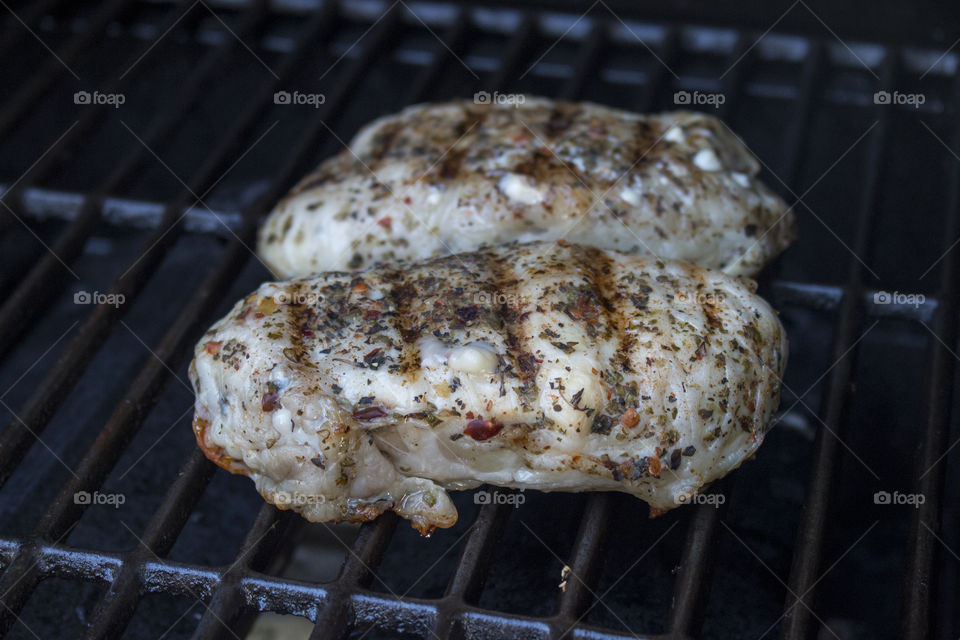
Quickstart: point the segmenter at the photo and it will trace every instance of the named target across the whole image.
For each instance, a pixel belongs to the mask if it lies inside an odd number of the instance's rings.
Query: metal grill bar
[[[98,304],[45,379],[31,396],[22,412],[0,436],[0,487],[8,480],[15,467],[15,463],[43,430],[76,383],[115,323],[127,309],[126,305]],[[139,258],[125,271],[111,291],[132,298],[146,282],[156,265],[178,234],[170,232],[181,209],[197,191],[203,191],[215,178],[214,171],[227,160],[238,138],[227,136],[175,203],[167,208],[164,218],[166,224],[152,234]],[[40,310],[43,301],[50,301],[58,289],[55,283],[62,278],[62,266],[57,257],[48,254],[44,256],[0,309],[0,328],[10,332],[0,339],[0,352],[13,341],[30,319],[23,307]],[[78,217],[62,237],[55,250],[60,259],[71,259],[81,248],[96,227],[105,193],[133,175],[148,155],[146,147],[138,142],[131,153],[94,196],[86,200]],[[232,39],[210,53],[187,82],[178,102],[172,111],[158,116],[145,134],[145,146],[154,145],[172,129],[193,102],[200,97],[204,84],[223,62],[224,50],[236,45]],[[257,6],[246,15],[239,32],[245,34],[261,21],[264,14]],[[241,118],[240,131],[231,131],[231,136],[241,133],[257,114],[248,112],[247,117]],[[66,244],[73,250],[59,253]]]
[[[349,555],[331,592],[330,600],[317,620],[310,640],[332,640],[346,637],[351,627],[350,619],[356,624],[356,614],[350,603],[358,580],[356,562],[363,558],[363,578],[369,580],[369,573],[374,571],[395,527],[395,518],[391,517],[389,527],[376,536],[376,546],[364,538],[358,539]],[[471,562],[466,572],[452,579],[450,588],[456,589],[481,586],[490,563],[490,555],[508,517],[505,506],[500,505],[480,511],[475,527],[485,513],[486,524],[480,524],[471,536],[470,542],[475,545],[476,552],[463,551],[461,555],[470,554]],[[528,14],[524,19],[500,63],[497,75],[486,85],[491,91],[500,89],[530,51],[530,46],[535,34],[535,23]],[[437,627],[433,634],[442,639],[449,636],[436,633],[460,635],[454,626],[456,622],[450,610],[474,594],[457,594],[454,590],[438,609],[438,619],[430,621],[429,628]],[[423,77],[414,85],[418,91],[426,91],[430,85],[425,79],[439,73],[440,66],[445,64],[446,56],[440,51],[429,67],[424,70]],[[466,15],[462,13],[452,27],[452,36],[466,30]],[[415,102],[423,98],[421,94],[411,93],[409,102]],[[361,530],[377,527],[379,523],[365,524]]]
[[[671,608],[670,627],[675,633],[696,635],[702,623],[714,562],[714,551],[717,539],[718,525],[725,515],[731,501],[727,500],[716,508],[710,505],[699,505],[690,522]],[[789,134],[785,148],[785,172],[792,188],[796,189],[799,183],[799,174],[802,167],[802,145],[808,134],[818,84],[823,72],[823,43],[815,42],[810,56],[806,59],[792,128]],[[718,490],[723,493],[732,491],[735,478],[719,482]],[[721,107],[728,109],[721,115],[727,119],[735,105],[729,100]],[[733,90],[733,95],[740,93]]]
[[[13,125],[17,123],[24,113],[40,99],[58,77],[62,75],[74,61],[78,54],[91,45],[104,28],[124,10],[133,4],[133,0],[111,0],[100,9],[91,19],[85,31],[72,38],[63,48],[57,56],[48,60],[42,69],[13,98],[0,112],[0,136],[5,136]]]
[[[0,436],[0,484],[6,480],[13,469],[13,464],[31,444],[35,434],[41,431],[76,383],[95,352],[109,335],[109,331],[125,310],[127,306],[98,305],[74,338],[28,403],[21,415],[22,424],[18,423]],[[176,201],[165,208],[162,225],[147,240],[139,258],[127,267],[111,291],[132,300],[152,274],[156,266],[173,244],[180,232],[179,213],[191,200],[194,193],[206,191],[216,172],[229,158],[231,152],[270,101],[276,81],[270,79],[248,107],[191,181],[191,186],[183,191]],[[336,5],[330,4],[331,8],[318,15],[307,28],[307,32],[296,49],[278,70],[278,77],[284,78],[290,75],[315,38],[321,38],[332,26]]]
[[[447,66],[451,64],[452,56],[445,55],[445,52],[439,52],[433,60],[415,80],[406,100],[407,105],[426,98],[432,89],[434,84]],[[465,10],[460,10],[457,15],[450,29],[444,33],[443,40],[448,50],[459,57],[462,53],[470,27],[469,16]]]
[[[17,612],[41,580],[53,576],[110,582],[86,635],[91,638],[118,637],[127,626],[144,590],[203,598],[210,606],[195,635],[214,638],[243,628],[252,610],[273,610],[304,615],[315,621],[312,638],[343,638],[356,626],[375,625],[446,638],[483,634],[516,637],[624,638],[637,636],[579,624],[568,629],[588,605],[604,554],[603,538],[613,498],[607,494],[590,495],[569,559],[574,573],[550,618],[534,618],[481,609],[476,605],[496,547],[512,510],[485,505],[473,522],[444,595],[441,599],[395,598],[369,589],[380,559],[390,543],[398,519],[392,513],[362,527],[337,581],[328,587],[269,577],[259,573],[276,551],[288,525],[296,522],[264,504],[231,567],[199,567],[161,559],[171,548],[216,468],[193,450],[144,531],[141,546],[121,554],[88,552],[53,543],[81,517],[84,507],[72,504],[74,491],[99,487],[142,424],[169,377],[164,364],[150,361],[143,368],[81,463],[78,480],[67,482],[31,537],[16,540],[0,539],[0,591]],[[396,9],[372,33],[296,151],[273,180],[267,193],[245,212],[239,234],[163,338],[156,353],[171,366],[180,361],[247,257],[243,244],[253,238],[257,219],[300,173],[327,129],[323,121],[335,117],[350,101],[347,94],[397,34],[401,11]],[[804,601],[787,598],[783,638],[806,637],[811,626],[805,605],[812,602],[826,526],[830,480],[839,459],[837,440],[819,429],[801,529],[789,585]],[[944,481],[942,469],[919,480],[928,507],[913,513],[904,579],[902,623],[905,638],[929,637],[933,593],[925,588],[934,584],[940,497]],[[689,637],[698,634],[709,589],[720,511],[706,505],[689,510],[690,521],[670,613],[669,634],[643,637]],[[833,341],[833,356],[847,351],[864,316],[863,302],[869,295],[859,263],[853,262],[844,289],[791,282],[772,282],[777,299],[812,308],[839,309],[840,322]],[[123,312],[96,308],[66,351],[77,373],[51,373],[29,403],[45,426]],[[929,412],[917,463],[920,475],[943,449],[948,424],[953,371],[948,348],[933,344]],[[824,66],[824,47],[816,40],[804,65],[793,126],[787,133],[785,174],[795,188],[803,163],[800,147],[808,133]],[[193,200],[184,192],[164,207],[160,224],[150,239],[164,240],[132,273],[117,280],[113,290],[137,295],[182,231],[178,216]],[[943,265],[942,298],[923,310],[871,309],[872,314],[927,320],[935,308],[937,337],[952,346],[957,339],[956,258],[948,256]],[[872,135],[856,230],[855,251],[866,255],[888,128],[883,110],[879,130]],[[497,70],[484,86],[503,91],[529,54],[539,31],[534,15],[526,13]],[[558,95],[576,99],[608,46],[606,25],[597,23],[582,43],[575,68]],[[205,185],[257,118],[273,87],[271,81],[194,176],[190,185]],[[848,360],[832,372],[821,412],[830,430],[839,430],[845,421],[846,390],[856,367]],[[414,81],[409,102],[428,93],[450,59],[442,50]],[[947,231],[948,242],[960,232],[960,168],[951,168]],[[81,246],[101,218],[106,189],[84,199],[80,215],[90,226],[76,236]],[[727,77],[723,116],[729,116],[742,91],[750,56]],[[459,52],[472,26],[462,11],[443,40]],[[0,438],[0,486],[21,456],[7,455],[8,430]],[[662,68],[647,82],[643,102],[647,111],[665,86]],[[891,86],[897,58],[889,51],[883,65],[883,86]],[[741,34],[731,54],[749,53],[749,41]],[[676,30],[669,31],[666,48],[676,48]],[[10,627],[0,610],[0,634]],[[33,441],[23,433],[22,447]]]
[[[598,22],[592,29],[578,55],[576,65],[569,79],[564,84],[558,97],[563,100],[576,100],[582,93],[591,73],[595,70],[607,45],[607,30],[604,24]]]
[[[326,107],[317,118],[311,134],[307,136],[294,158],[295,162],[287,164],[291,169],[310,156],[316,140],[326,127],[324,120],[336,116],[344,104],[349,92],[359,79],[361,73],[389,43],[390,39],[396,36],[400,15],[399,10],[394,10],[380,24],[370,36],[369,44],[347,72],[344,80],[339,83],[336,94],[326,103]],[[197,637],[213,637],[218,634],[221,626],[237,619],[241,612],[243,602],[239,599],[235,578],[220,584],[197,632]],[[247,537],[248,541],[258,540],[263,537],[258,528],[265,513],[277,513],[273,507],[265,506],[260,518]],[[244,555],[249,553],[246,545],[234,565],[245,566]],[[231,245],[234,254],[244,246],[240,240]],[[241,238],[252,237],[253,231],[249,224],[245,224],[244,228],[249,230],[247,234],[241,234]],[[281,172],[286,183],[293,170]],[[221,264],[235,267],[233,260]],[[261,199],[262,202],[269,203],[274,197]],[[247,216],[246,220],[256,221],[256,216]]]
[[[108,111],[108,104],[92,104],[84,108],[75,122],[34,165],[23,174],[12,189],[5,190],[0,200],[4,205],[0,210],[0,234],[16,220],[13,210],[25,207],[22,198],[24,190],[44,179],[55,165],[62,160],[63,153],[67,149],[94,125]],[[126,60],[126,64],[116,71],[121,72],[126,68],[130,73],[118,79],[111,79],[104,93],[123,93],[124,89],[139,75],[142,69],[133,70],[139,60],[150,51],[154,45],[154,41],[148,41]],[[173,7],[169,13],[166,21],[160,28],[161,34],[176,25],[182,16],[179,7]],[[69,262],[68,250],[79,251],[76,246],[65,239],[57,247]],[[17,334],[10,336],[0,335],[0,357],[4,354]],[[0,139],[8,132],[0,129]],[[84,211],[82,206],[78,218]],[[84,204],[90,198],[84,197]]]
[[[169,552],[217,467],[210,464],[199,449],[192,453],[177,475],[176,479],[148,524],[136,548],[123,556],[122,563],[114,572],[108,589],[91,617],[90,626],[86,634],[87,639],[120,637],[133,614],[142,594],[139,585],[140,574],[144,565],[155,557],[165,556]]]
[[[0,233],[4,232],[15,220],[12,208],[22,207],[22,192],[26,186],[40,181],[47,175],[51,167],[60,160],[64,151],[106,113],[108,106],[104,104],[92,104],[83,110],[76,122],[55,143],[19,180],[16,188],[5,191],[0,199],[4,205],[0,210]],[[0,114],[10,112],[5,124],[0,121],[0,138],[5,137],[26,111],[17,107],[18,101],[28,105],[33,103],[28,100],[33,93],[43,94],[62,71],[66,69],[66,64],[58,64],[55,58],[48,61],[49,73],[35,76],[32,83],[21,89],[8,109]],[[124,87],[138,74],[132,74],[115,79],[112,75],[105,93],[122,93]],[[130,70],[153,46],[153,42],[147,42],[117,71]],[[83,39],[89,39],[91,28],[76,37],[72,41],[79,46],[71,54],[71,45],[67,45],[65,51],[70,58],[91,44]],[[161,34],[180,20],[180,9],[174,6],[169,12],[167,22],[160,27]],[[0,357],[4,354],[9,346],[9,338],[0,337]],[[0,56],[8,49],[9,42],[0,42]],[[115,16],[109,13],[103,26]],[[92,26],[96,28],[100,22],[96,20]]]
[[[375,569],[388,545],[397,523],[396,514],[388,513],[371,523],[364,524],[343,565],[336,581],[329,588],[328,600],[317,618],[310,640],[330,640],[345,637],[356,614],[351,602],[360,587],[368,586]]]
[[[809,134],[815,101],[814,97],[819,96],[824,75],[825,49],[823,44],[820,40],[809,43],[811,48],[805,60],[800,83],[799,96],[795,115],[792,119],[787,138],[784,168],[784,173],[791,188],[795,190],[799,189],[804,155],[801,150]]]
[[[440,615],[437,625],[437,638],[464,637],[463,605],[478,598],[492,560],[492,554],[510,515],[507,507],[503,505],[483,507],[474,524],[476,528],[462,550],[457,570],[448,586],[446,597],[452,601],[440,607]],[[606,531],[605,523],[609,520],[611,499],[608,495],[590,496],[586,510],[587,520],[597,528],[591,529],[586,523],[581,527],[574,544],[575,558],[572,562],[575,586],[571,586],[569,592],[564,592],[558,600],[556,622],[552,625],[555,633],[562,633],[571,626],[577,615],[587,605],[589,587],[596,579],[602,559],[599,545]],[[575,100],[580,95],[589,76],[597,64],[605,46],[606,28],[599,26],[592,29],[581,49],[575,69],[560,91],[560,99]],[[461,565],[465,560],[468,564],[462,572]]]
[[[318,118],[277,176],[272,186],[245,214],[243,226],[217,266],[180,314],[155,351],[156,357],[144,366],[124,400],[119,405],[107,425],[99,435],[77,472],[78,479],[69,480],[37,528],[35,539],[58,539],[81,514],[83,506],[74,504],[73,495],[78,491],[99,486],[138,428],[155,401],[169,373],[168,364],[178,361],[213,309],[219,297],[248,256],[245,244],[254,236],[257,219],[288,186],[314,151],[316,141],[327,130],[322,118],[333,118],[344,105],[363,68],[371,62],[375,47],[370,46],[330,97]],[[31,565],[32,550],[22,549],[0,579],[0,591],[6,592],[7,618],[20,609],[38,579],[35,565]],[[396,25],[394,20],[384,20],[376,35],[371,36],[371,44],[382,44],[383,38],[394,33],[385,29]],[[11,622],[0,613],[0,632],[5,632]]]
[[[809,636],[810,612],[815,596],[815,585],[818,579],[829,505],[840,450],[838,438],[843,426],[847,401],[858,349],[856,332],[862,321],[863,265],[852,257],[831,353],[832,361],[837,364],[828,375],[822,410],[822,424],[817,430],[803,513],[791,569],[781,636],[784,640],[803,640]],[[887,137],[889,109],[877,108],[879,124],[869,143],[853,251],[856,256],[869,255],[871,229],[875,211],[884,149]],[[892,86],[896,73],[897,57],[888,51],[881,68],[881,86]]]
[[[310,584],[267,576],[251,571],[240,578],[239,587],[247,603],[257,603],[260,609],[310,616],[316,613],[316,605],[328,602],[329,592],[325,585]],[[89,580],[91,576],[108,582],[124,563],[120,554],[105,552],[91,552],[57,544],[43,544],[38,547],[38,564],[42,569],[43,577],[69,577]],[[143,587],[149,591],[162,591],[174,595],[192,597],[206,597],[213,593],[221,579],[221,570],[162,559],[146,562],[142,568]],[[351,606],[361,610],[375,610],[395,620],[397,624],[430,637],[428,622],[437,600],[408,597],[401,599],[360,588],[350,598]],[[548,620],[533,618],[466,606],[462,616],[473,630],[486,630],[489,635],[502,637],[547,637]],[[603,630],[579,624],[572,632],[572,637],[590,639],[650,638],[660,640],[677,639],[681,637],[671,634],[637,635],[632,633]],[[377,522],[363,528],[360,534],[371,537],[353,548],[369,549],[385,542],[375,530]],[[0,538],[0,549],[12,555],[21,546],[19,542]],[[354,565],[363,573],[361,561],[372,559],[378,549],[374,548],[354,560]],[[395,525],[396,517],[388,514],[377,520],[392,520]],[[512,636],[512,631],[523,635]]]
[[[146,144],[131,140],[132,149],[91,197],[86,198],[76,219],[58,239],[51,252],[44,255],[0,308],[0,355],[5,354],[34,317],[53,300],[65,277],[62,261],[70,262],[78,255],[98,222],[105,197],[127,183],[150,155],[147,148],[157,144],[168,135],[194,102],[200,98],[205,84],[213,73],[225,62],[229,53],[238,43],[236,39],[227,39],[207,55],[187,81],[174,108],[153,119],[142,137]],[[239,37],[245,37],[261,22],[265,14],[263,4],[257,3],[247,10],[237,30]],[[30,179],[37,179],[50,168],[57,159],[57,155],[50,153],[46,162],[39,163]],[[83,118],[86,127],[102,112],[102,104],[97,112]],[[63,145],[73,142],[75,127],[59,143]]]
[[[518,26],[514,35],[511,39],[504,56],[501,60],[497,71],[487,84],[488,91],[503,91],[509,86],[509,82],[516,77],[519,65],[530,55],[533,42],[536,40],[538,30],[537,23],[532,13],[525,13],[521,22]]]
[[[55,10],[59,5],[63,4],[65,0],[41,0],[32,4],[18,19],[12,15],[8,15],[6,29],[0,37],[0,57],[6,56],[11,51],[20,44],[25,35],[29,34],[29,29],[33,28],[38,20]]]
[[[603,560],[602,549],[607,532],[607,522],[612,518],[613,500],[608,494],[591,494],[588,499],[583,521],[575,539],[572,556],[568,564],[571,568],[571,578],[567,580],[567,588],[558,596],[557,611],[551,626],[551,638],[565,637],[587,609],[599,575]],[[667,33],[665,50],[662,57],[664,62],[656,66],[638,108],[641,113],[651,110],[666,81],[667,72],[676,52],[677,32],[672,29]],[[571,79],[570,85],[566,88],[575,98],[583,85],[583,79],[590,70],[582,65]],[[587,49],[598,49],[598,44],[589,40],[586,44]],[[596,34],[596,29],[591,35],[591,40]]]
[[[190,457],[178,476],[178,480],[165,495],[164,504],[149,525],[141,541],[141,546],[131,553],[136,559],[146,554],[164,555],[186,521],[178,515],[187,513],[173,507],[186,503],[192,504],[199,497],[216,467],[205,462],[203,455],[198,450]],[[226,152],[263,110],[268,103],[276,83],[289,76],[309,49],[328,32],[336,18],[336,4],[329,4],[326,10],[315,15],[292,51],[277,70],[277,75],[281,80],[269,80],[234,127],[224,138],[225,145],[221,144],[222,153],[214,152],[208,164],[217,165],[228,156]],[[133,612],[140,595],[139,590],[129,588],[136,584],[139,562],[131,561],[125,564],[124,569],[108,591],[94,615],[88,638],[112,637],[122,631]],[[165,231],[161,229],[165,235],[176,235],[169,225]],[[178,211],[180,206],[173,206],[170,211]],[[147,266],[144,272],[148,274],[153,270]],[[155,243],[149,242],[146,246],[152,248]],[[127,294],[133,296],[136,292],[132,291]]]
[[[730,499],[718,505],[702,504],[694,507],[695,511],[688,526],[677,579],[674,585],[668,627],[674,634],[696,636],[702,624],[716,558],[714,552],[717,540],[720,520],[726,515]],[[741,34],[727,59],[732,69],[726,76],[723,87],[726,99],[719,109],[718,116],[725,121],[729,121],[738,105],[745,77],[752,61],[750,54],[751,43]],[[727,478],[718,482],[716,490],[724,494],[732,494],[736,478]]]
[[[939,536],[946,464],[940,453],[947,451],[955,364],[950,345],[956,345],[958,334],[957,272],[960,265],[956,252],[949,250],[954,239],[960,236],[960,164],[949,157],[950,167],[948,177],[949,191],[946,203],[945,255],[941,269],[940,296],[942,303],[937,309],[936,338],[932,343],[933,353],[929,361],[928,377],[927,418],[916,464],[917,491],[925,497],[925,502],[912,512],[906,555],[901,604],[901,637],[912,640],[934,637],[933,605],[936,601],[937,567],[936,559],[941,552]],[[954,78],[954,111],[960,103],[960,75]],[[960,126],[955,126],[953,137],[954,149],[960,144]]]
[[[281,513],[271,505],[265,503],[261,508],[257,518],[247,535],[235,560],[221,577],[209,603],[194,634],[195,638],[218,638],[228,635],[240,635],[232,630],[244,611],[244,600],[239,581],[252,570],[261,570],[276,549],[279,542],[283,537],[283,531],[291,526],[293,513]]]
[[[570,629],[585,613],[595,592],[596,584],[603,562],[603,547],[608,531],[613,509],[613,496],[607,492],[589,496],[586,509],[583,515],[573,548],[573,554],[569,561],[571,572],[565,589],[561,591],[557,603],[557,610],[552,627],[551,638],[564,638]]]
[[[672,598],[668,627],[674,634],[696,637],[703,622],[715,565],[715,551],[718,538],[718,524],[726,514],[730,500],[716,506],[698,505],[690,518]],[[732,491],[732,482],[721,481],[717,486],[716,491],[725,495]]]
[[[328,602],[329,590],[325,585],[310,584],[267,576],[252,571],[245,572],[239,583],[245,602],[257,604],[259,609],[311,616],[316,613],[316,605]],[[37,549],[38,564],[43,578],[60,577],[109,581],[124,563],[120,553],[92,552],[58,544],[42,544]],[[220,569],[160,559],[156,559],[142,566],[142,585],[147,591],[162,591],[171,595],[206,598],[214,592],[221,579]],[[376,611],[408,629],[431,637],[428,624],[437,600],[407,597],[402,600],[359,587],[351,596],[349,606],[361,611]],[[520,616],[466,605],[462,617],[472,630],[486,631],[487,635],[495,637],[547,637],[548,620]],[[572,637],[595,640],[639,639],[680,640],[680,636],[669,634],[637,634],[598,629],[587,625],[578,625],[572,632]],[[361,535],[370,537],[360,545],[366,551],[353,562],[360,572],[365,572],[360,561],[374,560],[379,544],[389,543],[376,529],[380,521],[396,521],[396,517],[388,514],[361,529]],[[0,549],[12,555],[23,545],[19,542],[0,538]]]
[[[456,637],[455,622],[462,612],[465,603],[474,603],[479,598],[491,565],[494,551],[501,538],[510,514],[508,509],[502,505],[483,505],[472,524],[470,534],[462,545],[455,569],[446,588],[444,598],[449,601],[441,605],[436,626],[435,633],[438,638]]]

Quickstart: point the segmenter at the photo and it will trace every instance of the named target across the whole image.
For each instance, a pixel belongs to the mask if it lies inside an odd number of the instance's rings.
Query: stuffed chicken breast
[[[365,126],[344,152],[324,162],[279,203],[260,230],[259,254],[279,277],[300,276],[322,271],[356,269],[399,259],[421,259],[517,241],[566,239],[570,242],[667,259],[681,259],[736,275],[753,275],[789,244],[794,237],[794,219],[784,202],[758,180],[759,163],[744,145],[716,118],[691,111],[642,115],[588,103],[569,103],[529,98],[519,105],[477,104],[466,101],[414,106]]]
[[[452,525],[458,516],[446,490],[474,488],[482,483],[548,491],[617,490],[648,501],[654,513],[675,507],[739,465],[758,449],[777,407],[788,342],[774,311],[753,292],[749,282],[685,263],[626,255],[562,242],[515,245],[352,273],[336,272],[259,287],[209,330],[197,346],[190,374],[197,396],[194,426],[199,444],[210,459],[233,472],[248,475],[266,500],[316,521],[366,521],[389,509],[412,521],[421,532]]]

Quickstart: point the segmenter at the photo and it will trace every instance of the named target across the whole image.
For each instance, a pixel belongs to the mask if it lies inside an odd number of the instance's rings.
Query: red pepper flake
[[[503,428],[504,424],[482,419],[475,419],[468,422],[463,433],[478,441],[485,441],[497,435]]]
[[[364,362],[368,362],[377,356],[382,350],[382,348],[378,347],[372,350],[364,356]]]
[[[623,426],[627,428],[632,428],[636,426],[639,422],[639,416],[636,410],[630,407],[622,416],[620,421]]]
[[[563,239],[559,239],[556,242],[559,246],[564,247],[569,247],[570,243],[567,241]]]
[[[391,217],[387,216],[377,221],[377,224],[388,231],[392,231],[392,222],[393,222]]]
[[[410,205],[412,204],[412,200],[409,196],[405,196],[403,201],[406,205]]]
[[[377,406],[370,406],[355,412],[351,415],[357,420],[373,420],[379,418],[386,417],[388,414],[381,408]]]
[[[363,280],[358,280],[353,283],[352,290],[354,293],[361,294],[365,293],[369,288]]]
[[[468,420],[472,420],[475,418],[475,414],[471,411],[467,411],[469,412],[466,412],[465,416]]]
[[[280,394],[276,391],[264,393],[261,400],[261,404],[263,412],[271,412],[280,406]]]
[[[366,322],[370,322],[377,319],[381,312],[375,309],[369,309],[364,312],[363,319]]]
[[[755,412],[756,408],[755,401],[751,399],[747,401],[746,405],[749,411],[754,412]]]
[[[648,470],[651,475],[655,477],[659,477],[662,469],[662,464],[659,458],[655,457],[651,457],[648,461]]]
[[[215,355],[220,351],[222,346],[222,342],[216,341],[207,342],[204,349],[207,354]]]

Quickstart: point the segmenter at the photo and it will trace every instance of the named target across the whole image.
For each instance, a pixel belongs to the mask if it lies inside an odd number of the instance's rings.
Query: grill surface
[[[0,74],[7,89],[0,101],[0,413],[6,422],[0,438],[0,637],[243,637],[258,612],[294,613],[315,623],[311,638],[478,637],[543,638],[956,638],[960,632],[957,608],[958,529],[954,362],[957,358],[957,241],[960,237],[960,82],[957,55],[946,50],[841,39],[820,20],[794,33],[643,21],[600,2],[584,15],[494,5],[488,9],[399,2],[304,5],[106,2],[91,4],[48,0],[10,9],[0,28]],[[586,99],[640,111],[676,108],[678,94],[723,96],[716,110],[762,159],[766,180],[796,207],[801,239],[763,275],[759,290],[781,311],[792,349],[779,423],[755,460],[713,488],[714,503],[681,508],[650,521],[644,504],[625,496],[526,493],[522,506],[475,504],[470,493],[456,495],[461,522],[425,541],[390,514],[359,528],[310,524],[263,504],[246,481],[216,470],[196,449],[190,429],[192,397],[184,376],[191,346],[213,319],[269,275],[250,252],[258,221],[301,174],[340,148],[362,123],[416,101],[468,96],[479,90]],[[307,536],[324,536],[343,560],[335,576],[290,556]],[[324,95],[320,106],[276,104],[276,91]],[[876,91],[924,96],[921,106],[876,103]],[[817,13],[801,2],[788,11]]]

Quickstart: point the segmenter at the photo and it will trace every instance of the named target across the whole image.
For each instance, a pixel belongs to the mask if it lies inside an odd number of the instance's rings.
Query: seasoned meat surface
[[[736,275],[752,275],[793,241],[794,219],[784,202],[757,179],[760,164],[719,119],[693,111],[642,115],[588,103],[567,103],[529,97],[521,106],[477,105],[467,101],[415,106],[364,126],[348,149],[324,162],[279,203],[260,230],[259,254],[279,277],[301,276],[323,271],[355,269],[400,259],[420,259],[518,241],[566,239],[570,242],[669,259],[681,259]]]
[[[198,343],[189,373],[197,394],[195,432],[206,455],[230,471],[249,475],[268,502],[296,510],[311,521],[364,521],[393,509],[423,532],[453,525],[458,515],[445,489],[466,489],[485,484],[550,491],[618,490],[648,501],[654,513],[675,507],[749,458],[759,447],[776,409],[788,349],[785,334],[774,311],[752,291],[750,282],[681,262],[634,256],[561,242],[513,245],[358,272],[333,272],[280,283],[267,283],[236,304]]]

